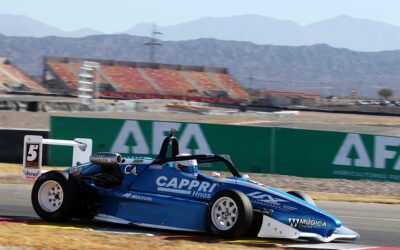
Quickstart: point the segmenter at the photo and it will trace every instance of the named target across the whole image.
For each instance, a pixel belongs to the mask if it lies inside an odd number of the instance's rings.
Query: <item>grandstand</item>
[[[249,95],[228,73],[227,69],[223,68],[208,68],[196,66],[192,66],[152,63],[89,59],[65,57],[45,57],[44,63],[45,79],[44,83],[52,92],[77,94],[78,84],[78,72],[80,63],[85,60],[99,63],[100,66],[95,75],[96,82],[98,86],[100,97],[125,98],[133,99],[140,98],[177,99],[222,103],[234,103],[238,100],[248,99]]]
[[[262,90],[257,92],[259,92],[259,96],[258,103],[267,106],[273,106],[278,107],[296,105],[309,106],[313,106],[320,101],[321,97],[319,94],[314,93],[296,92],[292,91],[276,90]]]
[[[7,93],[7,92],[22,93],[47,93],[48,91],[42,86],[38,83],[27,76],[22,72],[13,66],[9,60],[5,58],[0,58],[0,92]]]

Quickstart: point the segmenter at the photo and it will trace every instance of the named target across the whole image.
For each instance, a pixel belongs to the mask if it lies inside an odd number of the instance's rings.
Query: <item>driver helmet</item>
[[[198,167],[197,160],[193,159],[190,160],[178,161],[175,162],[175,168],[183,172],[195,176],[193,177],[197,177],[198,173]],[[191,155],[187,153],[183,153],[178,155],[176,156],[189,156]]]

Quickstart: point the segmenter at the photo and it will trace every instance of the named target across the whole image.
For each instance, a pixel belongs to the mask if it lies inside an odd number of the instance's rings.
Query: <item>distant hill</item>
[[[88,28],[83,28],[75,31],[67,32],[55,27],[47,25],[34,19],[22,15],[18,15],[0,14],[0,33],[4,35],[11,36],[41,37],[49,36],[72,37],[83,37],[85,36],[101,34],[102,32]]]
[[[346,49],[339,49],[324,45],[302,46],[295,47],[285,46],[259,45],[248,42],[224,41],[213,39],[200,39],[196,40],[173,42],[161,42],[164,45],[157,49],[156,62],[208,66],[227,67],[237,80],[245,86],[272,89],[287,89],[321,93],[325,95],[347,94],[353,88],[358,90],[362,95],[375,96],[379,89],[385,87],[393,88],[400,95],[400,51],[370,52],[357,52]],[[66,56],[135,61],[149,61],[149,48],[143,45],[149,38],[126,35],[102,35],[77,38],[46,37],[42,38],[22,37],[9,37],[0,35],[0,57],[7,57],[18,67],[30,74],[42,74],[42,59],[43,55],[54,56]]]
[[[400,49],[400,27],[380,22],[364,19],[359,19],[350,17],[344,15],[303,26],[291,21],[282,20],[256,15],[243,15],[239,16],[225,17],[216,18],[210,17],[202,18],[197,20],[169,26],[159,26],[158,30],[163,33],[162,39],[175,41],[204,38],[213,38],[224,40],[247,41],[262,44],[297,46],[319,44],[328,44],[333,47],[346,48],[358,51],[372,51],[393,50]],[[148,36],[151,30],[152,23],[141,23],[125,32],[129,34],[144,36]]]
[[[169,26],[159,26],[158,28],[163,34],[160,38],[164,40],[179,41],[206,38],[212,38],[221,40],[244,41],[252,42],[257,44],[270,45],[299,46],[319,44],[327,44],[333,47],[351,49],[357,51],[372,51],[395,50],[400,49],[400,27],[372,20],[352,18],[344,15],[303,26],[295,22],[256,15],[241,15],[228,17],[206,17],[196,20]],[[102,34],[102,32],[85,27],[75,31],[65,31],[25,16],[2,14],[0,18],[0,33],[9,36],[43,37],[48,36],[71,37],[82,37]],[[152,29],[152,23],[140,23],[126,31],[118,32],[140,36],[149,36]]]

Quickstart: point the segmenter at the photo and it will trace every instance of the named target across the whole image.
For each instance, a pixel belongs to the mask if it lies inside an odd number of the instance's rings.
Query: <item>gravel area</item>
[[[229,241],[203,235],[190,235],[182,233],[178,233],[168,238],[168,234],[151,236],[145,235],[141,233],[136,234],[112,233],[89,230],[83,226],[82,228],[71,225],[57,225],[51,224],[0,222],[0,249],[78,249],[132,249],[151,250],[155,249],[162,250],[188,249],[195,250],[228,250],[267,249],[284,249],[276,246],[275,240],[264,239],[253,242],[248,240],[243,242],[237,241]]]
[[[400,117],[359,115],[353,114],[338,114],[302,111],[295,115],[286,115],[261,112],[238,112],[231,110],[225,113],[220,111],[218,114],[201,114],[189,112],[168,112],[164,111],[142,112],[72,112],[59,111],[45,112],[8,111],[0,110],[0,127],[11,128],[22,128],[45,129],[49,129],[49,118],[54,115],[59,116],[94,117],[131,119],[158,120],[194,122],[216,123],[221,124],[236,124],[262,126],[274,126],[299,127],[321,129],[344,131],[350,130],[361,133],[370,131],[374,133],[400,135]]]
[[[388,182],[381,182],[361,180],[330,179],[308,178],[282,175],[262,174],[250,174],[251,179],[255,180],[264,184],[278,188],[303,190],[313,192],[319,192],[336,193],[353,195],[380,196],[387,196],[398,197],[400,200],[400,183]]]

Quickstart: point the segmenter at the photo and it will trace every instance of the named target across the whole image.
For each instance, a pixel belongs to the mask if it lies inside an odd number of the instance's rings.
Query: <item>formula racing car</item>
[[[90,162],[69,168],[63,171],[49,171],[41,174],[36,180],[33,187],[31,197],[34,210],[43,220],[51,222],[63,222],[73,218],[86,218],[115,223],[155,228],[199,232],[209,232],[220,237],[236,237],[251,236],[294,239],[305,238],[322,242],[330,242],[336,240],[354,240],[360,237],[357,233],[343,226],[341,221],[317,207],[309,196],[302,191],[285,192],[254,181],[238,172],[227,155],[202,154],[198,155],[180,154],[178,141],[174,136],[175,131],[171,131],[162,144],[159,155],[155,158],[139,157],[123,157],[117,153],[96,153],[90,156]],[[223,179],[218,172],[213,172],[208,176],[197,168],[211,164],[223,164],[232,175]]]

